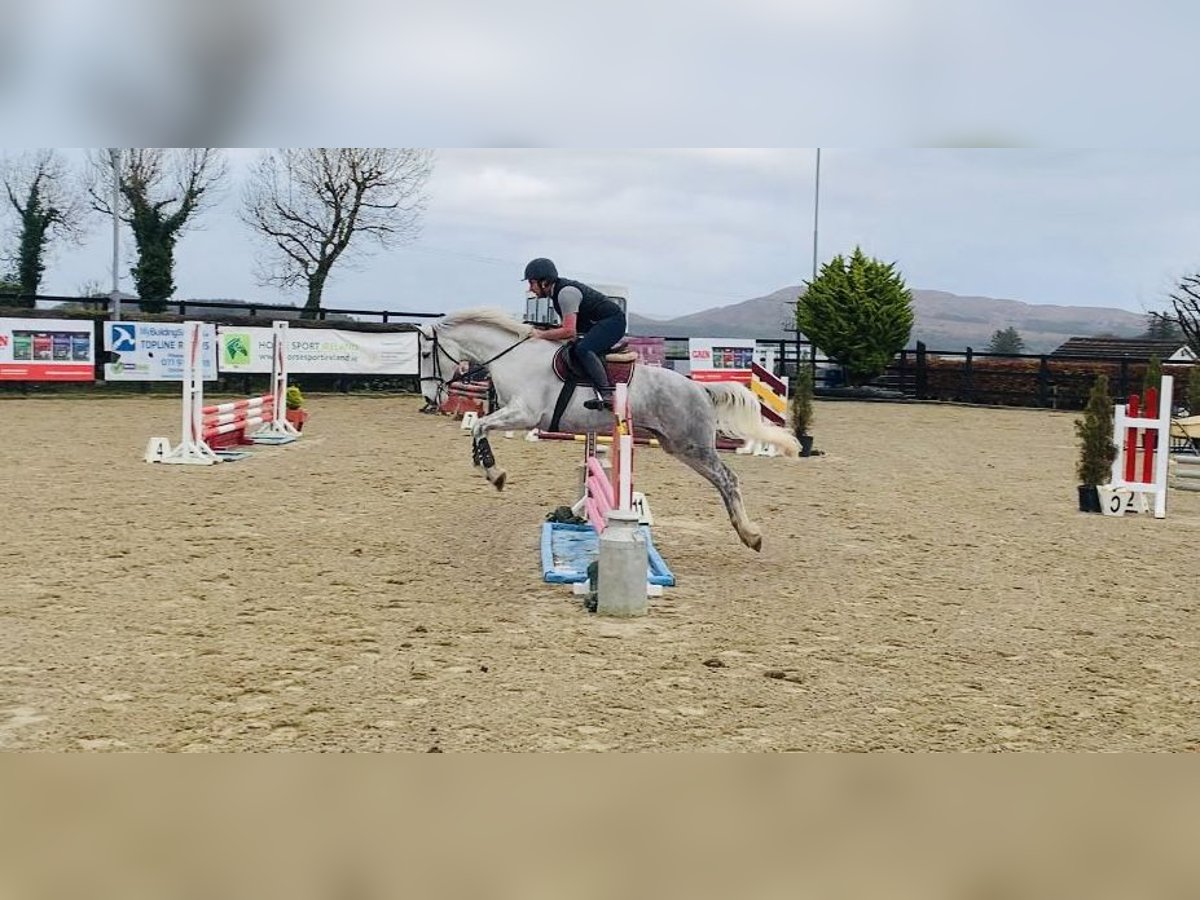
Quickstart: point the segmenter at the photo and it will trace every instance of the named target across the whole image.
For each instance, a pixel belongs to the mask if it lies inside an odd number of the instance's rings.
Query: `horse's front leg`
[[[506,471],[497,466],[487,435],[488,430],[511,430],[534,427],[537,418],[533,413],[520,404],[515,403],[501,408],[486,416],[477,419],[472,430],[473,445],[472,452],[474,465],[483,466],[487,480],[499,490],[503,489],[506,478]]]

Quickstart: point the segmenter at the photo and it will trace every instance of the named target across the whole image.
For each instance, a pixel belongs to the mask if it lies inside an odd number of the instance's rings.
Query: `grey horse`
[[[420,374],[423,395],[429,404],[440,404],[447,383],[463,365],[486,366],[500,405],[497,410],[476,420],[472,434],[474,459],[485,468],[486,479],[498,489],[503,489],[507,473],[497,466],[486,434],[491,430],[548,429],[562,384],[552,371],[552,360],[561,343],[530,338],[533,328],[496,309],[480,308],[452,313],[434,325],[421,327]],[[698,383],[668,368],[642,365],[635,368],[628,387],[633,424],[657,437],[663,450],[696,471],[716,487],[742,543],[757,551],[761,548],[762,532],[745,513],[737,475],[727,467],[714,448],[717,430],[734,437],[773,445],[786,456],[798,456],[798,440],[784,429],[761,421],[758,400],[747,387],[734,383]],[[613,424],[613,413],[583,407],[591,392],[580,389],[561,416],[560,429],[572,432],[609,431]]]

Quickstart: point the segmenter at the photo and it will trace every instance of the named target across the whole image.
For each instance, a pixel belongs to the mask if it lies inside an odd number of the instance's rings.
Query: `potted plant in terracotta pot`
[[[792,393],[789,403],[793,433],[801,443],[801,456],[807,457],[813,455],[813,437],[808,433],[813,419],[813,381],[811,369],[803,363],[799,368],[792,384]]]
[[[1108,377],[1102,374],[1097,377],[1090,393],[1083,417],[1075,421],[1075,429],[1079,442],[1080,453],[1077,465],[1079,510],[1085,512],[1102,512],[1097,486],[1111,482],[1111,466],[1117,455],[1117,448],[1113,445],[1114,405],[1108,390]]]
[[[298,431],[302,431],[305,422],[310,414],[302,408],[304,402],[304,398],[299,388],[294,385],[287,387],[285,398],[285,419]]]

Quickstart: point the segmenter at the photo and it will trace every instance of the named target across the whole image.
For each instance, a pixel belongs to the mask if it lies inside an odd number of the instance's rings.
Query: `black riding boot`
[[[599,398],[585,401],[584,406],[589,409],[613,409],[613,388],[609,383],[604,363],[596,353],[589,351],[577,351],[577,357],[599,395]]]

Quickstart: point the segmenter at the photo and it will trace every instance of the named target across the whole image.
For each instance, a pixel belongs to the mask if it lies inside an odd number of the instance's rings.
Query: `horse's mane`
[[[517,337],[527,337],[533,330],[530,325],[517,321],[501,309],[490,307],[478,307],[450,313],[438,322],[438,328],[446,328],[466,324],[479,324],[493,326],[509,332]]]

